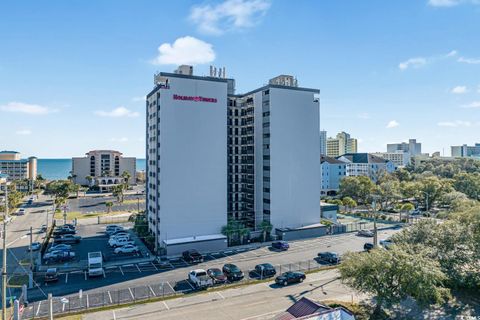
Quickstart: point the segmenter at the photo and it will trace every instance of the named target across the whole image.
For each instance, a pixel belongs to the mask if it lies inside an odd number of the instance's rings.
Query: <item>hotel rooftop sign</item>
[[[217,99],[215,98],[211,98],[199,96],[185,96],[174,94],[173,96],[173,100],[178,100],[189,101],[200,102],[217,103]]]

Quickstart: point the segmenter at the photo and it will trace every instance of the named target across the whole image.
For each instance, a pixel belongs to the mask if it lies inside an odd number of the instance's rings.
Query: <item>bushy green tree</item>
[[[341,197],[349,197],[353,199],[358,203],[366,204],[370,202],[371,198],[371,194],[376,190],[376,186],[368,177],[364,176],[347,176],[341,180],[339,190]]]
[[[371,251],[367,254],[361,253],[346,253],[343,263],[339,267],[340,275],[343,282],[361,292],[371,294],[375,297],[376,304],[375,313],[380,313],[382,307],[389,307],[393,304],[399,302],[408,297],[412,297],[421,304],[425,304],[441,302],[448,296],[449,291],[441,285],[446,278],[437,261],[431,259],[423,252],[410,253],[394,246],[390,250],[376,249]]]

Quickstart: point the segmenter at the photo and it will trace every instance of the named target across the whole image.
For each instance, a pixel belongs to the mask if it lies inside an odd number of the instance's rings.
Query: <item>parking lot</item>
[[[130,239],[134,241],[139,250],[139,254],[115,254],[114,249],[108,245],[109,236],[105,232],[105,225],[80,225],[76,227],[77,235],[81,237],[80,243],[76,244],[71,244],[72,250],[75,254],[75,258],[69,261],[62,263],[44,263],[52,267],[56,267],[60,269],[65,267],[72,268],[78,268],[83,269],[87,266],[88,256],[88,252],[102,251],[104,258],[104,263],[113,263],[117,262],[121,263],[125,263],[126,260],[133,259],[150,258],[150,253],[143,243],[135,234],[131,229],[133,223],[125,223],[121,225],[130,233]],[[54,243],[54,239],[50,239],[50,246]]]
[[[69,211],[87,213],[102,212],[106,212],[106,202],[112,202],[113,204],[112,211],[128,211],[137,212],[138,208],[141,211],[145,209],[145,197],[144,193],[139,195],[124,195],[124,203],[119,203],[116,197],[106,195],[90,196],[77,198],[73,199],[69,199],[68,203]]]

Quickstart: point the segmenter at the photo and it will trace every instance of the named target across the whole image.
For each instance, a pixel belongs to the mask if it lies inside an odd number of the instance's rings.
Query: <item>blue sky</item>
[[[360,139],[360,151],[385,151],[386,143],[415,138],[421,141],[425,152],[443,151],[449,156],[451,145],[480,142],[480,2],[476,0],[342,1],[232,0],[206,1],[122,1],[118,0],[78,1],[9,1],[0,3],[0,149],[19,150],[23,155],[54,158],[80,156],[91,149],[106,148],[117,149],[129,156],[144,157],[144,95],[153,87],[153,74],[157,71],[172,71],[177,63],[194,63],[196,75],[207,74],[209,64],[227,67],[227,76],[236,78],[239,93],[262,85],[270,78],[282,73],[296,75],[301,86],[319,88],[321,92],[321,125],[331,136],[343,130]]]

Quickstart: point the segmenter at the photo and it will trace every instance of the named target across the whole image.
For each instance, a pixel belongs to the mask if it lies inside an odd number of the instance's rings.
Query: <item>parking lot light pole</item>
[[[8,197],[8,185],[6,182],[5,187],[5,209],[3,223],[3,241],[2,264],[2,319],[7,320],[6,294],[7,280],[7,262],[6,264],[7,256],[6,252],[7,248],[6,245],[7,229],[6,225],[7,225],[8,212],[9,208]]]

